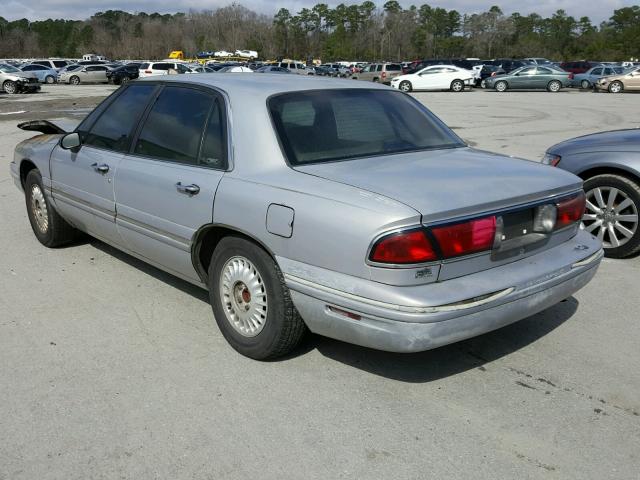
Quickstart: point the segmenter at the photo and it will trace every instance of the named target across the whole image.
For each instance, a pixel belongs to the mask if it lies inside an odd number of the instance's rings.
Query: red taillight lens
[[[574,73],[570,73],[568,78],[571,80],[575,79],[574,78]]]
[[[145,70],[146,75],[147,74],[151,74],[153,72],[150,70]]]
[[[381,78],[384,78],[382,79],[386,78],[387,75],[386,72],[383,71],[381,74]]]
[[[497,73],[496,72],[492,72],[491,75],[493,77],[497,75]]]
[[[444,257],[453,257],[491,249],[493,245],[496,229],[496,217],[492,216],[452,225],[432,228],[432,232],[438,242],[441,251]]]
[[[370,260],[374,262],[392,264],[415,264],[429,261],[436,260],[437,256],[431,244],[427,238],[424,231],[420,229],[406,232],[402,232],[388,235],[379,240],[374,246],[370,255]]]
[[[585,211],[586,199],[584,192],[580,192],[578,195],[569,199],[561,201],[557,204],[557,213],[556,230],[573,224],[581,220]]]

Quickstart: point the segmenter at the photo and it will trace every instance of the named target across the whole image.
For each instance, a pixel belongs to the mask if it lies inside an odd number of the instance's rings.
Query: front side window
[[[594,75],[602,75],[603,69],[601,68],[596,68],[592,70],[591,74]]]
[[[362,89],[351,89],[296,92],[278,95],[269,98],[268,105],[279,137],[289,163],[293,165],[324,162],[413,151],[460,147],[465,145],[451,130],[413,99],[399,92]]]
[[[536,73],[536,67],[529,67],[527,68],[523,68],[519,73],[519,75],[535,75]]]
[[[165,87],[158,97],[145,122],[135,146],[134,153],[145,156],[187,164],[196,165],[203,131],[213,103],[213,99],[210,95],[195,89],[176,87]]]
[[[83,144],[119,152],[126,152],[129,147],[131,133],[139,117],[144,110],[155,89],[155,85],[133,85],[128,88],[111,103],[99,117],[89,132],[83,132],[80,126],[79,130],[83,139]]]

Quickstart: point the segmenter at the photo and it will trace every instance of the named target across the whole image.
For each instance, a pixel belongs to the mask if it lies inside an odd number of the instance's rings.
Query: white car
[[[415,90],[450,90],[456,92],[462,92],[465,88],[473,85],[474,81],[474,75],[471,71],[451,65],[433,65],[425,68],[415,73],[402,75],[396,77],[391,80],[391,86],[397,89],[407,92]]]
[[[235,66],[231,65],[232,66],[223,67],[222,69],[218,70],[218,73],[255,73],[250,68],[243,66],[238,66],[240,65]]]
[[[253,59],[258,58],[258,54],[257,51],[247,50],[236,50],[235,53],[236,56],[246,58]]]
[[[233,53],[226,51],[222,50],[224,51],[218,51],[214,52],[214,56],[217,57],[232,57],[233,55]]]
[[[188,73],[192,73],[190,69],[185,65],[179,62],[163,61],[158,62],[146,62],[141,64],[139,68],[139,77],[142,78],[153,76],[166,75],[170,73],[170,71],[174,71],[180,74]]]

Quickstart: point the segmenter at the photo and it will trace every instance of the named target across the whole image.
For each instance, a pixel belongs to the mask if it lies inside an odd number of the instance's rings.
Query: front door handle
[[[199,193],[200,192],[200,188],[199,186],[194,184],[188,185],[184,185],[183,186],[181,182],[179,182],[175,184],[178,191],[178,192],[183,193],[189,195],[195,195]]]
[[[110,167],[106,164],[101,164],[95,163],[91,165],[96,172],[98,172],[102,174],[104,174],[108,172]]]

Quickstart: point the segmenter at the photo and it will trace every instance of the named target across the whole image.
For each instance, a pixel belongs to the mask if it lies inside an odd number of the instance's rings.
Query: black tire
[[[609,94],[610,93],[622,93],[624,90],[624,85],[619,81],[613,81],[608,87]]]
[[[450,86],[450,90],[454,92],[464,92],[464,82],[461,80],[457,79],[453,81],[452,82]]]
[[[486,81],[484,78],[482,81],[481,79],[480,86],[483,89],[487,88],[486,87]]]
[[[72,76],[69,80],[69,83],[73,85],[78,85],[81,83],[80,78],[76,76]]]
[[[586,90],[592,87],[589,81],[585,79],[581,81],[581,88]]]
[[[410,92],[413,90],[412,85],[410,81],[405,80],[401,82],[400,81],[399,87],[398,85],[399,90],[406,92]]]
[[[8,94],[16,94],[18,90],[17,85],[15,82],[8,80],[3,83],[3,90]]]
[[[379,79],[377,78],[373,78],[373,80],[371,80],[375,83],[378,83],[379,81]]]
[[[613,187],[623,192],[635,203],[635,212],[640,212],[640,185],[636,182],[624,176],[613,174],[602,174],[590,178],[585,181],[583,187],[586,193],[598,187]],[[628,241],[619,247],[615,248],[605,248],[605,256],[612,258],[624,258],[635,254],[640,251],[640,225],[637,225],[635,233]]]
[[[77,237],[78,231],[74,228],[61,217],[50,202],[45,193],[40,173],[37,169],[33,169],[27,175],[25,181],[25,199],[28,217],[33,231],[39,242],[45,246],[51,248],[59,247],[72,241]],[[36,203],[44,201],[45,213],[40,205],[39,215],[34,208],[34,196],[37,191],[38,188],[42,196]],[[39,226],[37,215],[43,218],[46,216],[47,225],[45,229]]]
[[[547,91],[554,93],[558,92],[562,88],[562,84],[561,82],[556,80],[553,80],[548,83],[547,87]]]
[[[234,349],[243,355],[258,360],[267,360],[282,356],[292,351],[299,343],[307,331],[306,326],[292,303],[289,290],[285,283],[284,278],[277,264],[265,251],[254,243],[244,238],[236,236],[222,238],[214,251],[209,268],[209,291],[210,301],[216,321],[224,337]],[[268,306],[264,325],[257,335],[249,337],[242,334],[234,327],[228,318],[221,294],[221,277],[227,262],[235,257],[242,257],[250,262],[263,280],[260,284]]]
[[[504,92],[508,89],[508,85],[506,81],[499,81],[495,83],[494,88],[497,92]]]
[[[120,80],[119,84],[121,85],[125,85],[125,84],[129,83],[130,79],[128,76],[123,76]]]
[[[45,77],[45,83],[48,84],[53,84],[55,82],[55,78],[53,76],[49,75]]]

